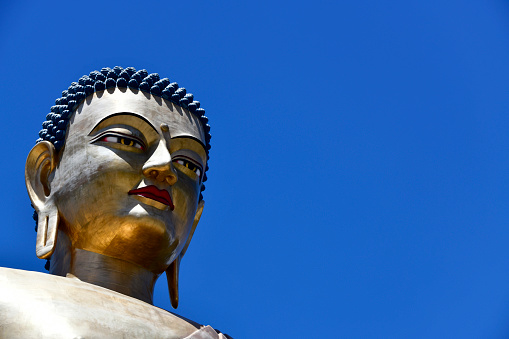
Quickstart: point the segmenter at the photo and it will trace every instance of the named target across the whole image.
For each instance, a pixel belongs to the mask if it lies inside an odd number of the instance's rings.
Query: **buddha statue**
[[[27,158],[25,174],[27,190],[33,207],[37,226],[36,253],[39,258],[48,260],[46,266],[51,274],[0,268],[0,338],[230,338],[220,332],[154,306],[153,293],[155,282],[162,273],[166,272],[171,303],[175,309],[178,305],[178,284],[180,263],[189,245],[204,208],[203,192],[210,146],[210,128],[199,102],[185,89],[153,72],[117,67],[91,72],[65,90],[47,115],[38,139]]]

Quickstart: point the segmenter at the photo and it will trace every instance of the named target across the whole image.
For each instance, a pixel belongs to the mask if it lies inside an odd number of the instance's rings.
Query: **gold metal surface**
[[[43,140],[30,151],[26,165],[26,184],[31,201],[39,216],[36,249],[39,258],[51,257],[50,276],[35,273],[3,269],[0,279],[0,293],[2,297],[1,318],[28,312],[35,299],[41,312],[23,328],[34,337],[70,337],[63,335],[54,335],[57,327],[70,335],[89,335],[93,337],[120,337],[125,325],[130,337],[184,338],[200,328],[198,324],[174,316],[151,305],[154,285],[161,273],[166,271],[171,302],[176,309],[178,302],[178,282],[179,266],[200,219],[204,204],[199,198],[207,159],[203,127],[197,118],[186,110],[166,100],[141,92],[124,89],[91,94],[71,118],[64,148],[57,154],[52,144]],[[0,337],[17,337],[14,327],[5,326],[6,320],[0,320]],[[49,323],[65,317],[72,318],[51,329],[41,323],[42,312]],[[22,296],[25,288],[30,291],[19,303],[5,292],[14,288]],[[156,331],[160,326],[172,328],[165,336]],[[88,324],[93,327],[83,331],[82,324]],[[86,314],[79,313],[85,306]],[[13,301],[5,306],[6,299]]]
[[[106,288],[84,282],[70,275],[66,278],[47,274],[4,268],[0,268],[0,300],[2,301],[0,309],[0,338],[14,339],[39,338],[65,339],[74,338],[184,338],[193,334],[200,328],[199,324],[136,299]]]

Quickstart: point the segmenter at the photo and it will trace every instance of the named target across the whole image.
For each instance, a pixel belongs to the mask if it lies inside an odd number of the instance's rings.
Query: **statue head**
[[[91,72],[69,87],[56,102],[47,116],[36,144],[28,156],[26,167],[26,183],[30,198],[37,214],[37,236],[36,253],[39,258],[50,258],[54,252],[59,234],[65,237],[71,251],[77,249],[96,253],[135,264],[158,275],[164,271],[168,274],[171,296],[173,287],[172,305],[177,306],[178,268],[200,218],[204,204],[201,194],[206,175],[210,137],[210,130],[203,110],[193,96],[167,79],[160,79],[158,74],[118,67]]]

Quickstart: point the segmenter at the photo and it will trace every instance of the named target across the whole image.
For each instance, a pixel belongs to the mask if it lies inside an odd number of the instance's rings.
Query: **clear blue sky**
[[[508,338],[509,330],[509,3],[501,0],[283,1],[159,1],[80,1],[3,1],[0,5],[0,112],[2,121],[3,158],[0,173],[4,183],[0,195],[3,213],[0,241],[0,266],[43,271],[44,262],[36,258],[34,225],[24,183],[24,162],[50,107],[63,90],[82,75],[101,67],[132,66],[160,73],[190,90],[206,109],[212,128],[212,149],[204,215],[182,265],[179,314],[242,338]],[[156,287],[155,305],[171,310],[164,277]]]

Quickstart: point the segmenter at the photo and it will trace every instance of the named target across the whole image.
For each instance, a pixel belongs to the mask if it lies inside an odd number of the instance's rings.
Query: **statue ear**
[[[51,256],[55,248],[59,218],[58,211],[51,195],[50,180],[49,178],[56,166],[57,160],[57,155],[53,144],[47,141],[42,141],[35,145],[30,152],[27,159],[25,169],[25,178],[27,190],[33,206],[38,214],[36,249],[36,253],[39,258],[45,259]]]
[[[177,309],[178,305],[178,288],[179,272],[180,262],[186,251],[189,245],[202,214],[204,206],[204,202],[203,200],[199,202],[197,210],[189,236],[186,243],[178,257],[174,260],[166,270],[167,279],[170,297],[171,304],[174,309]]]

